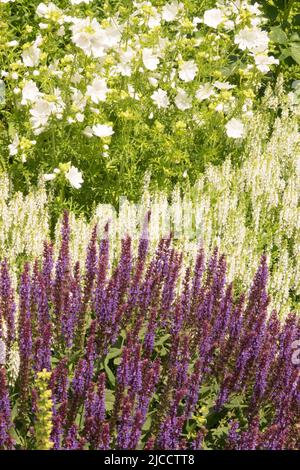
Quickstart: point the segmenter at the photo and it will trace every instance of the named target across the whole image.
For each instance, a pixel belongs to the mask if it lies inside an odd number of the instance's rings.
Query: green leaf
[[[116,386],[115,385],[116,380],[114,375],[113,373],[106,362],[105,360],[104,366],[107,376],[112,386]]]
[[[105,359],[105,362],[108,363],[110,359],[113,359],[121,355],[122,351],[122,349],[120,348],[112,348],[107,355]]]
[[[300,44],[293,43],[293,44],[290,48],[290,54],[292,58],[293,58],[295,62],[300,65]]]
[[[166,343],[170,336],[170,334],[165,334],[156,341],[155,342],[155,346],[160,346],[164,345],[165,341]]]
[[[287,44],[288,40],[288,38],[285,32],[279,27],[275,27],[273,28],[272,28],[270,33],[269,36],[272,42],[279,44]]]
[[[112,411],[114,406],[115,399],[114,392],[111,390],[106,390],[105,393],[105,407],[107,411]]]

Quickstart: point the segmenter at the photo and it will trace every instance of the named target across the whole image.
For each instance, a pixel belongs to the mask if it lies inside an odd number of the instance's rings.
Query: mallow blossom
[[[192,106],[192,99],[190,98],[185,90],[181,88],[178,88],[176,97],[175,98],[175,103],[178,109],[179,109],[182,111],[184,111],[191,108]]]
[[[146,69],[152,71],[156,70],[159,63],[159,58],[154,54],[152,49],[148,48],[144,48],[142,52],[142,55],[143,63]]]
[[[200,101],[202,101],[209,98],[215,94],[215,91],[213,86],[209,83],[204,83],[206,84],[200,85],[200,86],[196,92],[195,97]]]
[[[235,36],[234,41],[242,51],[247,49],[252,52],[255,53],[263,52],[267,50],[269,41],[268,33],[256,27],[248,28],[250,27],[245,27]]]
[[[173,1],[172,3],[168,3],[163,7],[162,12],[162,19],[168,22],[171,22],[175,20],[178,14],[184,7],[183,2]]]
[[[224,18],[224,16],[221,10],[216,8],[205,11],[203,18],[203,23],[208,26],[216,29],[222,22]]]
[[[86,95],[91,98],[92,101],[96,104],[97,104],[106,100],[106,96],[108,91],[108,87],[107,86],[106,81],[104,78],[96,77],[91,84],[87,86],[87,91]]]
[[[230,121],[229,120],[225,126],[225,127],[228,138],[229,137],[237,139],[238,138],[242,138],[244,135],[244,125],[241,120],[234,118],[233,117]]]
[[[151,96],[152,99],[159,109],[162,108],[168,108],[168,107],[170,103],[167,93],[167,92],[159,88],[158,90],[154,91],[154,92]]]
[[[185,61],[180,65],[179,74],[180,79],[184,81],[184,82],[188,82],[192,81],[195,77],[198,71],[198,68],[196,64],[193,60],[188,60],[190,61]]]
[[[92,131],[93,135],[100,137],[108,137],[114,134],[114,132],[112,126],[108,125],[100,124],[96,124],[92,126]]]
[[[83,182],[82,174],[76,167],[72,166],[70,166],[70,168],[65,174],[66,179],[68,180],[70,184],[73,188],[78,189],[80,188]]]

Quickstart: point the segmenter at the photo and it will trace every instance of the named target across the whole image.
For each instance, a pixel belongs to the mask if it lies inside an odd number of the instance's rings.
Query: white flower
[[[150,84],[154,87],[157,88],[158,84],[158,79],[154,78],[156,77],[151,77],[151,75],[148,79]]]
[[[76,189],[79,189],[81,186],[83,182],[82,174],[76,167],[72,166],[71,166],[67,173],[65,175],[66,179],[69,181],[70,185]]]
[[[267,32],[255,27],[252,28],[246,27],[235,36],[234,40],[235,44],[237,44],[242,51],[247,49],[255,53],[267,51],[269,39]]]
[[[196,92],[196,98],[200,101],[202,101],[209,98],[215,94],[215,92],[213,87],[210,83],[206,83],[202,85],[201,85]]]
[[[19,45],[19,42],[17,40],[13,40],[8,42],[5,44],[9,47],[15,47]]]
[[[144,66],[149,70],[152,71],[156,70],[159,63],[159,60],[157,56],[153,54],[153,50],[149,48],[144,48],[142,52],[142,57]]]
[[[221,10],[216,8],[212,9],[205,11],[203,19],[204,24],[206,24],[208,26],[216,29],[223,20],[223,14]]]
[[[184,82],[188,82],[192,81],[195,77],[198,71],[198,68],[196,64],[193,60],[189,60],[191,61],[186,61],[181,64],[180,66],[179,75],[180,79],[184,81]]]
[[[244,125],[241,120],[233,118],[229,121],[228,121],[226,125],[225,125],[227,136],[233,138],[242,138],[244,135]]]
[[[108,137],[114,134],[114,132],[112,126],[108,125],[98,124],[92,126],[92,131],[95,136],[100,137]]]
[[[51,103],[46,100],[42,98],[37,100],[34,104],[34,106],[30,109],[31,119],[30,117],[30,122],[33,128],[33,129],[37,129],[46,125],[55,105],[54,103]]]
[[[177,94],[175,98],[175,103],[178,109],[182,110],[183,111],[191,108],[192,106],[192,101],[191,99],[186,92],[186,91],[180,88],[178,88]]]
[[[159,26],[161,22],[161,15],[157,12],[156,8],[154,12],[152,12],[152,13],[148,20],[147,26],[151,29]]]
[[[89,96],[94,103],[98,104],[98,103],[106,100],[106,97],[108,90],[106,83],[106,80],[103,78],[96,77],[91,84],[87,86],[87,96]]]
[[[85,117],[84,114],[77,112],[79,113],[76,113],[75,117],[78,123],[79,122],[83,122]]]
[[[226,82],[215,81],[213,85],[218,89],[221,90],[228,90],[232,89],[236,87],[235,85],[231,85],[230,83]]]
[[[87,100],[86,99],[80,90],[74,87],[71,87],[72,95],[72,106],[78,111],[79,111],[83,112],[85,108]]]
[[[33,80],[28,80],[30,81],[26,81],[22,91],[22,100],[20,104],[25,105],[29,102],[35,102],[37,99],[41,94],[36,84]]]
[[[140,100],[140,98],[134,87],[130,84],[128,84],[128,93],[130,97],[138,101]]]
[[[263,73],[267,73],[270,69],[269,65],[279,64],[279,60],[274,58],[273,56],[269,56],[265,54],[259,54],[254,56],[255,63],[258,69],[259,70]]]
[[[162,12],[162,17],[165,21],[169,22],[174,21],[176,17],[180,10],[182,10],[184,7],[183,3],[176,1],[171,2],[173,3],[168,3],[163,7]]]
[[[71,28],[72,32],[72,40],[75,44],[77,46],[82,49],[87,56],[92,56],[96,58],[103,57],[105,56],[106,40],[105,33],[96,19],[84,18],[86,19],[76,19],[76,21]]]
[[[62,24],[63,20],[63,17],[62,12],[53,2],[49,2],[47,5],[44,3],[40,3],[37,7],[36,12],[37,16],[48,19],[53,20],[55,20]]]
[[[120,61],[117,65],[115,70],[123,76],[131,76],[131,62],[134,57],[135,57],[135,53],[134,51],[131,47],[127,47],[127,49],[125,50],[121,50],[119,54],[120,54]]]
[[[0,0],[0,4],[1,3],[5,4],[10,2],[14,2],[16,0]]]
[[[77,5],[83,3],[88,4],[92,1],[94,0],[70,0],[72,5]]]
[[[10,156],[13,156],[17,155],[18,151],[19,144],[20,142],[18,134],[15,134],[15,135],[12,142],[8,145],[9,153]]]
[[[89,138],[93,137],[93,132],[91,127],[89,126],[87,126],[83,131],[83,135],[84,135]]]
[[[38,65],[40,57],[41,51],[38,46],[41,44],[42,40],[41,36],[38,36],[37,38],[32,45],[28,47],[23,51],[22,55],[22,59],[25,66],[29,67],[33,67]]]
[[[159,89],[155,91],[154,92],[151,96],[152,99],[159,109],[162,108],[168,108],[168,107],[170,103],[167,93],[167,92],[161,89]]]
[[[43,177],[44,181],[51,181],[55,179],[57,175],[55,173],[52,173],[48,174],[44,174]]]

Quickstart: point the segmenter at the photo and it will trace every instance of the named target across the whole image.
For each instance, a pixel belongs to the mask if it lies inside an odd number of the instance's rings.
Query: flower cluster
[[[18,340],[21,364],[18,380],[13,386],[7,384],[5,366],[0,368],[0,448],[28,448],[81,449],[167,449],[171,450],[211,448],[258,449],[299,449],[299,368],[292,361],[293,345],[300,335],[299,317],[291,313],[283,324],[275,311],[268,315],[269,297],[267,293],[268,267],[263,254],[248,294],[235,291],[234,284],[226,282],[226,260],[216,249],[206,263],[204,249],[200,248],[193,269],[184,266],[182,254],[175,249],[170,237],[160,241],[154,254],[148,258],[147,221],[136,258],[132,252],[132,243],[129,237],[123,239],[118,262],[109,267],[109,242],[106,236],[97,247],[95,227],[88,247],[84,272],[80,274],[79,263],[71,264],[69,247],[70,231],[68,216],[65,212],[62,230],[62,239],[58,260],[54,263],[52,246],[46,243],[43,257],[30,266],[26,263],[20,279],[19,293]],[[15,443],[11,437],[11,424],[18,426],[18,439]],[[8,318],[7,306],[1,309],[1,320]],[[19,412],[15,422],[10,410],[16,406]],[[178,278],[183,270],[182,283]],[[12,345],[7,341],[8,352]]]
[[[264,76],[279,62],[269,52],[270,40],[260,5],[246,0],[235,2],[227,0],[216,2],[216,8],[204,11],[202,7],[194,8],[175,0],[158,7],[150,1],[136,1],[116,12],[105,3],[101,18],[92,2],[74,1],[64,10],[52,2],[38,4],[33,26],[28,26],[20,40],[9,33],[6,43],[8,62],[2,65],[1,79],[5,85],[10,132],[3,142],[5,153],[15,164],[41,160],[35,168],[44,172],[46,181],[54,181],[60,174],[74,189],[79,189],[86,178],[99,186],[99,173],[117,174],[120,167],[124,173],[133,173],[132,163],[138,167],[139,153],[146,148],[150,166],[157,167],[157,148],[162,147],[162,158],[168,155],[169,163],[160,162],[167,177],[178,162],[182,174],[181,162],[193,166],[193,154],[201,142],[203,154],[213,146],[216,152],[218,144],[212,135],[206,149],[207,129],[217,125],[220,130],[220,140],[235,148],[247,134],[255,97],[261,87]],[[182,145],[177,145],[180,129],[189,133],[189,139],[182,138]],[[59,166],[68,163],[70,168],[63,172]],[[129,146],[134,157],[126,158]],[[7,25],[11,19],[7,12]],[[148,143],[153,140],[153,150]],[[174,156],[176,146],[179,153]]]

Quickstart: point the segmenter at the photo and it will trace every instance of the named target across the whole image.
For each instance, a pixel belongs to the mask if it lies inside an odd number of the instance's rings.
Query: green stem
[[[287,22],[293,6],[295,0],[288,0],[285,5],[285,8],[283,17],[283,21],[284,23]]]

